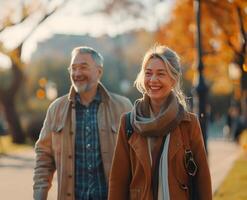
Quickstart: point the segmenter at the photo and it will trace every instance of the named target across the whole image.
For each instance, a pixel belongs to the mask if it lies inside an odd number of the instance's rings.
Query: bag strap
[[[198,168],[196,163],[194,159],[193,153],[191,149],[190,144],[189,131],[192,131],[187,127],[183,127],[183,122],[182,124],[181,130],[183,138],[183,139],[185,150],[185,156],[184,154],[185,161],[185,165],[187,172],[189,176],[195,176],[197,172]]]
[[[187,126],[188,127],[183,127],[183,125],[181,125],[181,131],[182,133],[185,150],[184,158],[184,162],[186,170],[189,176],[189,192],[190,200],[197,200],[199,199],[197,187],[195,178],[198,168],[196,163],[194,159],[193,153],[190,147],[190,140],[189,133],[191,130],[191,128]]]
[[[125,118],[125,132],[127,135],[128,141],[131,136],[133,132],[133,128],[131,124],[131,118],[130,120],[131,115],[131,112],[127,112],[129,113],[126,113]]]

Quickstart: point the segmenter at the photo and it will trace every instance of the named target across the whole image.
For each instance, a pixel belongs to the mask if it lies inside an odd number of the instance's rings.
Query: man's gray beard
[[[83,93],[89,91],[90,87],[89,84],[87,84],[79,85],[79,86],[75,84],[73,84],[74,87],[77,93]]]

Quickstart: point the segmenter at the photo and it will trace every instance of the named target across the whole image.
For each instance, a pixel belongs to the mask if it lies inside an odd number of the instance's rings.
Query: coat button
[[[71,193],[67,193],[67,196],[71,196]]]
[[[71,159],[72,157],[72,155],[68,155],[68,158]]]
[[[183,184],[180,184],[180,188],[184,190],[187,190],[188,189],[187,185]]]
[[[69,176],[68,174],[68,178],[72,178],[72,177],[71,173]]]

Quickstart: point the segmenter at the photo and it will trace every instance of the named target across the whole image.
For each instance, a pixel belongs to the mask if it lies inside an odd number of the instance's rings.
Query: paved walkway
[[[0,189],[1,199],[12,200],[20,199],[23,200],[32,200],[32,189],[33,181],[32,181],[34,162],[34,153],[31,149],[30,151],[8,155],[0,155]],[[212,177],[213,191],[215,191],[222,182],[224,178],[228,172],[231,168],[234,161],[240,154],[240,148],[235,144],[230,142],[219,140],[209,140],[209,160],[211,173]],[[56,176],[53,182],[53,186],[49,194],[48,200],[56,200]]]
[[[5,200],[18,200],[16,199],[25,200],[32,200],[32,191],[33,181],[32,181],[34,165],[34,155],[35,157],[34,150],[30,149],[31,150],[20,153],[20,152],[13,154],[4,155],[0,155],[0,199]],[[52,187],[48,200],[56,200],[56,187]]]

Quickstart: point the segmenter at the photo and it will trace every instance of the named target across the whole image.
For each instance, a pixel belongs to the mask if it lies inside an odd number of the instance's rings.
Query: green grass
[[[22,151],[32,149],[32,146],[27,144],[19,145],[12,143],[12,140],[10,136],[1,136],[0,139],[0,154],[6,154],[8,153]]]
[[[213,199],[216,200],[247,200],[247,152],[245,152],[235,163],[233,167],[230,171],[226,178],[215,195]]]
[[[242,148],[243,149],[243,153],[239,159],[234,163],[233,167],[216,193],[213,199],[214,200],[247,200],[247,130],[244,130],[241,134],[239,140],[239,144]]]

